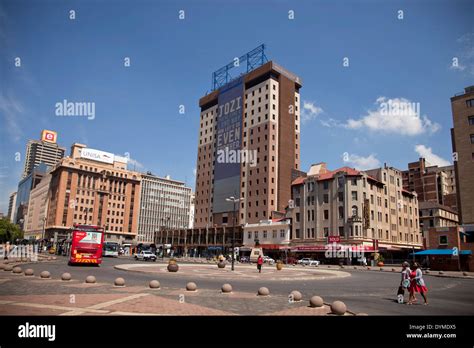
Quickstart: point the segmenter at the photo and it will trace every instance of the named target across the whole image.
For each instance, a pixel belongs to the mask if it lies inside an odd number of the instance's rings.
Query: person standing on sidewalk
[[[404,297],[405,291],[406,289],[407,291],[410,285],[410,272],[411,272],[409,263],[406,260],[402,265],[401,277],[401,281],[399,286],[398,295],[402,295],[402,299]]]
[[[7,241],[5,246],[4,253],[5,251],[4,260],[8,260],[8,256],[10,252],[11,248],[10,243],[11,242]]]
[[[263,258],[260,254],[257,260],[257,268],[259,272],[260,273],[261,273],[263,262]]]

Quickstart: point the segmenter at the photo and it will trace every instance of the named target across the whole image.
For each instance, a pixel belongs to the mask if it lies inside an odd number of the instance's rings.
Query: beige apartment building
[[[75,223],[96,225],[104,227],[106,231],[106,240],[122,242],[131,242],[138,234],[138,217],[140,206],[140,196],[141,174],[126,169],[127,159],[110,153],[89,148],[85,145],[74,143],[71,148],[71,156],[63,159],[51,170],[51,182],[50,186],[48,216],[46,223],[46,232],[49,239],[56,233],[60,236],[66,237],[71,228]]]
[[[457,209],[457,204],[456,185],[454,165],[439,167],[435,165],[431,165],[425,158],[421,158],[416,162],[408,163],[408,170],[402,172],[403,176],[403,187],[410,192],[413,191],[417,192],[419,202],[435,202],[453,209]]]
[[[300,78],[271,61],[244,75],[240,78],[201,98],[199,104],[201,108],[197,163],[194,228],[206,228],[231,224],[234,208],[232,203],[225,200],[231,196],[242,199],[237,205],[237,225],[257,223],[261,220],[271,219],[275,211],[285,211],[291,196],[291,183],[295,172],[300,166],[300,98],[299,91],[302,85]],[[248,160],[237,163],[222,163],[218,151],[223,150],[240,150],[248,154]],[[233,141],[227,142],[230,136]]]
[[[420,220],[420,224],[424,238],[428,237],[427,236],[427,232],[430,228],[447,227],[451,227],[458,226],[459,222],[458,215],[456,211],[446,206],[440,204],[436,202],[419,202]]]
[[[333,171],[328,170],[324,162],[312,166],[307,176],[297,178],[292,185],[294,205],[291,214],[293,222],[292,231],[292,252],[315,252],[315,256],[324,250],[330,236],[339,237],[342,244],[357,245],[367,252],[373,252],[377,250],[383,254],[389,253],[395,258],[405,256],[410,251],[421,248],[423,242],[418,219],[418,200],[415,192],[409,192],[402,187],[402,171],[386,166],[382,168],[366,171],[360,171],[345,167]]]
[[[470,86],[465,88],[463,93],[457,94],[451,98],[451,102],[453,121],[453,127],[451,131],[452,146],[454,155],[454,162],[456,177],[456,188],[458,195],[458,210],[461,224],[466,225],[469,231],[474,231],[474,86]]]
[[[44,238],[44,232],[48,208],[49,200],[48,196],[51,179],[51,173],[46,173],[37,186],[31,190],[29,197],[28,210],[26,218],[24,233],[24,238],[36,240]]]

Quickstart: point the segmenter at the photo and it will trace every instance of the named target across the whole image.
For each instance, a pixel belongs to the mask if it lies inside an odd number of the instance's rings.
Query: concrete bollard
[[[160,282],[157,280],[153,280],[149,282],[149,287],[153,289],[159,289],[160,287]]]
[[[72,278],[71,274],[66,272],[61,275],[61,279],[64,281],[70,281]]]
[[[302,300],[302,295],[299,291],[295,290],[291,292],[289,296],[290,300],[295,301],[293,302],[298,302]]]
[[[22,272],[22,268],[18,266],[17,266],[13,268],[12,272],[15,274],[21,274]]]
[[[341,301],[334,301],[331,305],[331,312],[337,315],[343,315],[346,313],[347,309],[346,305]]]
[[[50,256],[48,257],[47,258],[48,261],[52,261],[54,259]]]
[[[371,268],[369,267],[367,267],[367,270],[371,270]]]
[[[396,272],[396,269],[394,268],[391,269],[392,272]]]
[[[12,272],[11,271],[13,270],[13,266],[9,264],[5,265],[4,271]]]
[[[43,279],[50,279],[51,277],[51,276],[50,272],[46,271],[42,271],[40,274],[40,277]]]
[[[34,274],[34,270],[32,269],[26,269],[24,273],[25,276],[33,276]]]
[[[469,276],[469,274],[467,272],[463,272],[463,276]]]
[[[439,271],[439,275],[443,275],[445,273],[443,271]]]
[[[232,291],[232,286],[230,284],[226,283],[227,284],[223,284],[221,288],[222,293],[231,293]]]
[[[381,271],[385,271],[384,270],[381,266],[379,270]]]
[[[125,286],[125,282],[124,278],[119,277],[117,278],[116,278],[114,282],[114,286],[120,287],[124,287]]]
[[[96,282],[96,277],[94,276],[87,276],[85,282],[89,284],[97,283]]]
[[[316,307],[321,307],[325,304],[324,303],[323,299],[319,296],[312,296],[309,302],[311,307],[315,308]]]
[[[197,286],[196,283],[192,282],[188,282],[186,285],[186,290],[189,291],[195,291],[197,290]]]
[[[265,287],[260,287],[262,288],[259,288],[258,292],[258,296],[268,296],[270,292],[269,289]]]
[[[356,270],[357,268],[358,267],[354,267],[352,268]]]

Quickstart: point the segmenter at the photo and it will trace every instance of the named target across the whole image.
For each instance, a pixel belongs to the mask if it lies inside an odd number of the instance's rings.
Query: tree
[[[0,242],[4,243],[7,241],[13,242],[17,239],[22,239],[23,237],[23,233],[20,229],[18,225],[11,223],[8,218],[4,218],[0,219]]]

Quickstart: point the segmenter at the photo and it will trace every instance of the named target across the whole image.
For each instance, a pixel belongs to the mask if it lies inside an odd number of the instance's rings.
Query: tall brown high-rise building
[[[458,210],[461,223],[465,225],[474,225],[474,86],[465,87],[464,93],[456,95],[451,98],[452,113],[453,119],[453,127],[451,130],[452,146],[455,159],[456,188],[458,195]]]
[[[237,224],[254,223],[271,218],[275,211],[283,211],[291,198],[291,185],[293,172],[300,169],[300,99],[299,90],[302,86],[300,78],[270,60],[265,64],[232,81],[200,99],[199,104],[201,109],[197,163],[194,228],[231,225],[234,208],[233,203],[225,200],[231,196],[241,199],[236,208],[238,215]]]

